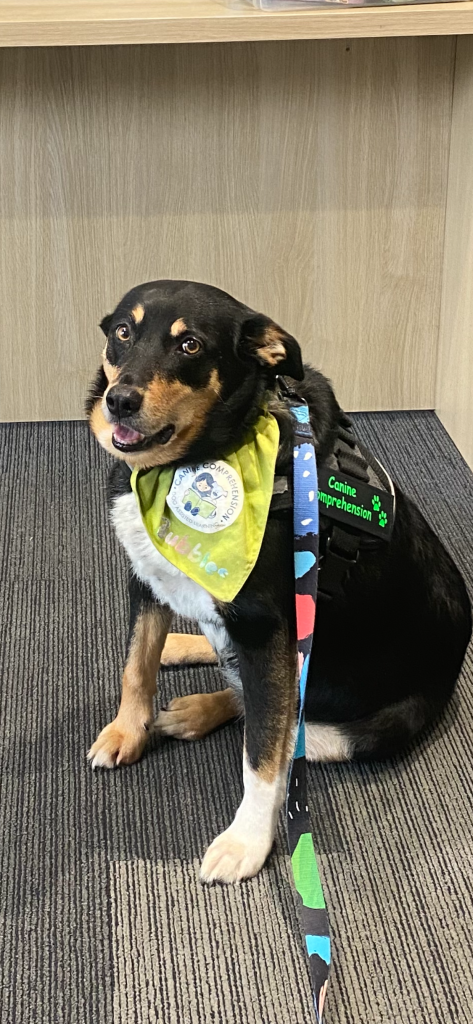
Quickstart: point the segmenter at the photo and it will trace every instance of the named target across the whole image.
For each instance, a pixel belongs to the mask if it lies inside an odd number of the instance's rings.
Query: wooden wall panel
[[[97,322],[130,285],[159,277],[190,277],[217,284],[278,319],[301,340],[306,356],[332,377],[345,407],[368,409],[433,406],[453,63],[453,39],[444,38],[146,47],[0,51],[0,292],[2,299],[0,418],[6,420],[80,417],[84,392],[102,346]]]
[[[473,37],[458,40],[453,109],[445,243],[445,252],[437,382],[437,411],[443,423],[473,470]]]

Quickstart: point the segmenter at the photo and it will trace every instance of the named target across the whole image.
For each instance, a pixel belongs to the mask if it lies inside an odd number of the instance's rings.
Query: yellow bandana
[[[273,489],[275,466],[279,443],[279,426],[270,413],[262,415],[248,433],[241,447],[221,460],[209,461],[196,466],[153,468],[149,470],[136,469],[132,472],[131,483],[147,533],[157,549],[168,561],[206,589],[212,596],[226,602],[233,600],[242,587],[256,563],[264,535]]]

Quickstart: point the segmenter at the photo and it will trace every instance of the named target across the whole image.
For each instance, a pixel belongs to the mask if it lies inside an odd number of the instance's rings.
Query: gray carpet
[[[281,828],[275,853],[260,877],[236,888],[201,888],[197,876],[199,861],[209,841],[230,822],[240,796],[241,725],[233,725],[194,745],[156,740],[141,764],[112,773],[91,771],[84,757],[89,743],[116,710],[126,631],[126,572],[107,520],[104,497],[107,461],[81,423],[0,426],[2,528],[0,546],[3,611],[0,699],[1,740],[0,807],[2,825],[0,955],[3,1024],[307,1024],[311,1021],[310,996]],[[454,1024],[470,1023],[473,1003],[472,864],[473,815],[471,797],[473,672],[471,652],[453,705],[439,729],[405,760],[384,765],[312,767],[310,771],[311,806],[321,869],[333,927],[334,962],[325,1024],[426,1024],[434,1019]],[[432,413],[357,415],[358,431],[421,506],[473,584],[473,477]],[[219,686],[215,670],[162,672],[162,697]]]

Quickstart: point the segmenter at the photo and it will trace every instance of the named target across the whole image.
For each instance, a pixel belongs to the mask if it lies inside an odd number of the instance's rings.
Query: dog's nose
[[[140,409],[142,402],[142,396],[139,391],[132,387],[116,386],[109,390],[106,397],[107,406],[112,416],[118,420],[124,419],[133,415]]]

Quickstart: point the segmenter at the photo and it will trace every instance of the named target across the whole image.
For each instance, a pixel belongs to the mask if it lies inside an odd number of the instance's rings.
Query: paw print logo
[[[386,526],[387,522],[387,516],[386,512],[382,511],[379,514],[379,526],[384,528]]]
[[[381,508],[381,501],[378,495],[374,495],[372,499],[372,504],[374,511],[378,512]]]

